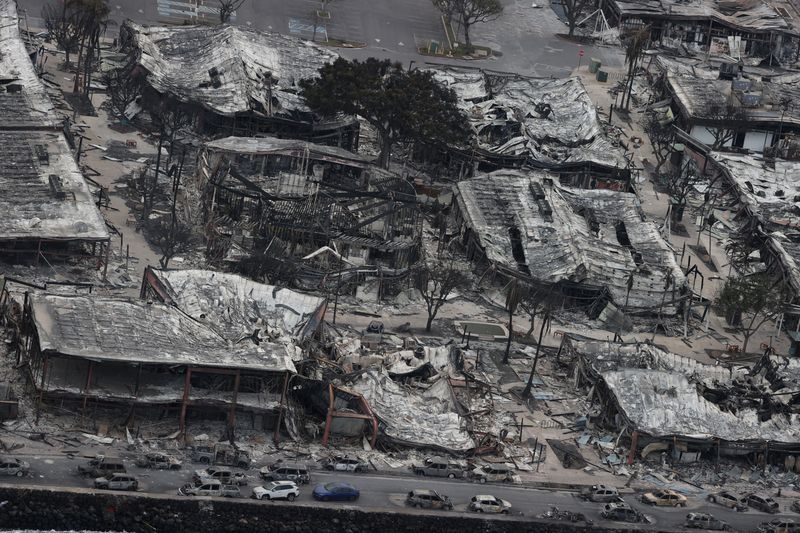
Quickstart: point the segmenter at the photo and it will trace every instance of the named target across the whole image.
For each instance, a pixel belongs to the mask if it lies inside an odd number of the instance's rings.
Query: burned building
[[[757,76],[747,77],[737,76],[734,80],[718,79],[712,80],[699,77],[669,74],[666,78],[667,93],[672,100],[678,126],[691,136],[690,142],[716,149],[740,149],[758,153],[768,151],[781,141],[800,133],[800,110],[794,104],[800,97],[800,87],[795,83],[784,83],[765,81]]]
[[[629,189],[630,165],[621,146],[608,136],[598,116],[596,108],[579,78],[554,79],[550,78],[533,78],[467,68],[438,67],[430,69],[437,80],[455,91],[459,99],[459,107],[466,113],[473,131],[475,148],[464,151],[452,147],[446,157],[452,172],[462,176],[470,176],[474,167],[486,171],[508,168],[530,167],[549,170],[559,175],[563,184],[586,188]]]
[[[343,117],[334,121],[321,121],[314,117],[299,94],[301,80],[315,77],[319,68],[337,58],[334,52],[303,40],[275,33],[261,32],[238,26],[227,25],[162,27],[152,27],[126,22],[120,30],[120,47],[129,57],[126,68],[130,76],[143,84],[143,94],[140,100],[141,107],[156,115],[167,106],[178,106],[190,115],[197,131],[217,135],[249,135],[269,133],[282,137],[300,138],[351,149],[357,149],[358,123],[354,117]]]
[[[798,12],[790,2],[780,0],[769,2],[757,0],[613,0],[601,4],[605,16],[611,26],[618,26],[622,33],[648,28],[651,44],[655,44],[711,54],[732,56],[738,58],[744,56],[773,57],[793,61],[797,52],[798,34],[791,22]]]
[[[205,271],[160,271],[147,269],[141,294],[153,300],[91,295],[62,295],[34,292],[15,297],[24,308],[20,338],[21,358],[40,401],[74,402],[85,409],[89,403],[124,407],[129,416],[175,416],[182,431],[188,418],[225,418],[232,429],[238,417],[255,429],[276,429],[284,404],[285,384],[303,355],[300,343],[317,330],[324,314],[325,300],[256,283],[237,276]]]
[[[661,235],[656,225],[646,220],[636,195],[617,191],[576,189],[559,185],[555,176],[542,172],[508,171],[496,172],[460,182],[454,193],[453,216],[468,258],[479,264],[479,271],[491,266],[501,274],[539,284],[552,285],[554,291],[573,298],[582,306],[594,308],[598,314],[609,302],[627,314],[675,314],[680,310],[687,295],[686,279],[675,259],[673,251]]]
[[[404,277],[419,257],[422,222],[413,186],[399,176],[371,165],[365,158],[340,148],[270,137],[250,138],[229,137],[206,143],[198,163],[198,178],[204,197],[209,260],[257,275],[264,274],[305,287],[315,287],[332,271],[337,272],[334,282],[355,283],[369,275],[388,280]]]
[[[109,249],[109,233],[65,136],[54,108],[37,74],[19,34],[15,1],[0,0],[0,114],[0,214],[0,257],[14,262],[69,259],[85,260],[100,267],[104,264]]]
[[[671,353],[660,346],[638,343],[618,343],[589,339],[576,335],[566,335],[561,348],[561,357],[573,360],[575,385],[591,389],[592,405],[589,415],[591,423],[621,433],[630,443],[629,463],[637,452],[645,457],[653,451],[670,450],[674,462],[692,462],[705,455],[710,459],[723,455],[734,456],[763,454],[769,461],[769,455],[782,464],[783,455],[800,453],[799,407],[791,396],[774,396],[772,383],[754,368],[702,364],[691,358]]]
[[[750,155],[713,152],[708,155],[708,173],[717,173],[721,176],[722,190],[726,191],[735,215],[727,223],[730,229],[730,236],[750,249],[758,250],[758,258],[775,278],[783,280],[788,284],[796,302],[800,289],[800,216],[798,212],[800,193],[795,177],[800,171],[800,162],[777,159],[766,159]],[[794,329],[800,325],[800,314],[795,307],[789,305],[785,322]]]

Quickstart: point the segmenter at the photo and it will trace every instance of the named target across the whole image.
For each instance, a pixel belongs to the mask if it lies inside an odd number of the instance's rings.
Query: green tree
[[[774,320],[784,312],[786,302],[790,299],[789,289],[781,279],[777,280],[764,271],[755,274],[738,276],[728,278],[718,294],[714,304],[719,312],[735,330],[742,335],[744,339],[742,351],[746,353],[749,340],[766,322]]]
[[[301,81],[302,95],[311,109],[322,116],[335,116],[339,114],[360,115],[378,131],[380,146],[380,166],[388,168],[392,148],[398,141],[417,141],[458,144],[465,143],[469,137],[469,129],[466,117],[457,106],[457,96],[452,90],[439,83],[430,72],[420,70],[404,71],[399,63],[371,58],[363,62],[339,58],[334,63],[323,66],[319,71],[320,77]]]
[[[459,19],[463,27],[465,40],[465,44],[467,51],[471,51],[472,47],[469,32],[471,26],[477,23],[488,22],[496,19],[503,13],[503,6],[499,0],[432,0],[433,5],[442,12],[449,21],[455,18]]]

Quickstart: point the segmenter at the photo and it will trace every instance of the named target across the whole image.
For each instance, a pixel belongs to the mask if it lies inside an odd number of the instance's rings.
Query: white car
[[[300,489],[293,481],[274,481],[261,486],[255,487],[252,492],[252,497],[258,500],[268,499],[266,500],[285,499],[292,502],[300,493]]]
[[[470,502],[468,508],[471,511],[482,513],[501,513],[506,514],[510,512],[511,506],[510,502],[495,497],[490,495],[475,495]]]

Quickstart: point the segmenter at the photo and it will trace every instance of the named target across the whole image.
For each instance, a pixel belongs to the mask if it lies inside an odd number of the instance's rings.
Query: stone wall
[[[189,497],[99,492],[90,490],[0,485],[0,527],[30,529],[82,529],[136,532],[199,532],[330,533],[421,533],[427,531],[442,533],[565,533],[579,531],[615,531],[610,529],[557,522],[534,522],[520,518],[485,519],[479,515],[473,517],[447,512],[429,512],[400,508],[395,511],[364,510],[345,505],[334,508],[301,503],[258,502],[244,499],[196,499]]]

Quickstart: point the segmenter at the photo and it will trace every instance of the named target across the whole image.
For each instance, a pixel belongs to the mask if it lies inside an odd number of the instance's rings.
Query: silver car
[[[124,473],[118,473],[107,477],[99,477],[94,480],[94,486],[96,489],[117,490],[127,490],[134,491],[138,489],[138,481],[136,477],[130,474]]]
[[[472,497],[468,506],[468,510],[480,513],[497,513],[508,514],[512,506],[510,502],[495,497],[490,495],[477,495]]]

